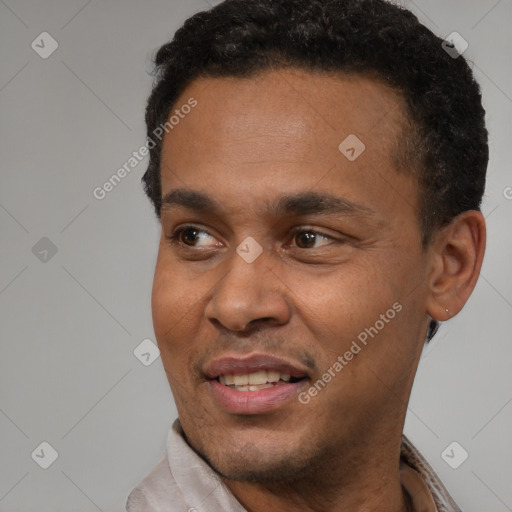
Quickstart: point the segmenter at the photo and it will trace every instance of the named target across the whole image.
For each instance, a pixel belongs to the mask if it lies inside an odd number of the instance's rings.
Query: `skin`
[[[177,107],[193,96],[199,104],[164,138],[161,169],[163,198],[178,189],[206,194],[218,204],[218,211],[197,209],[173,203],[164,204],[161,217],[162,231],[152,297],[154,327],[164,366],[188,442],[218,473],[248,511],[402,511],[407,509],[398,471],[400,442],[406,410],[429,319],[447,320],[462,308],[478,278],[485,242],[484,220],[478,211],[465,212],[436,234],[427,249],[422,247],[418,213],[419,187],[409,174],[395,170],[394,151],[402,136],[406,108],[400,95],[372,77],[312,73],[296,69],[263,72],[253,78],[200,78],[190,84],[176,103]],[[217,404],[202,370],[210,361],[228,354],[264,353],[309,365],[305,391],[349,348],[359,333],[371,326],[397,302],[403,307],[307,405],[295,399],[265,414],[231,414]],[[351,212],[276,212],[271,207],[282,195],[313,193],[331,195],[357,205]],[[350,133],[365,143],[365,151],[352,163],[337,148]],[[241,258],[235,249],[250,235],[264,250],[252,264]],[[190,224],[196,229],[175,233]]]

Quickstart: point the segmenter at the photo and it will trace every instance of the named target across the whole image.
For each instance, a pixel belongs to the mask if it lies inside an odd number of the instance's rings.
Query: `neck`
[[[314,464],[308,473],[293,481],[285,482],[260,483],[241,481],[225,480],[226,485],[248,512],[264,512],[270,510],[278,510],[282,512],[380,512],[384,510],[392,512],[409,512],[410,505],[401,485],[399,473],[399,443],[390,443],[389,439],[381,444],[370,443],[354,446],[350,454],[345,451],[325,458],[320,464]]]

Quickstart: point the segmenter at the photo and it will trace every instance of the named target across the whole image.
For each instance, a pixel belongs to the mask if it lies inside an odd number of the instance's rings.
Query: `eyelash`
[[[294,228],[291,233],[291,237],[293,241],[297,235],[301,233],[311,233],[329,240],[330,242],[337,241],[334,237],[327,234],[321,231],[311,227],[304,226],[302,227]],[[298,247],[300,248],[298,249],[304,249],[302,248]]]
[[[195,225],[186,225],[177,229],[169,236],[167,238],[171,243],[175,244],[187,249],[197,249],[196,247],[183,244],[180,240],[180,236],[185,230],[189,229],[193,229],[201,233],[205,233],[209,236],[213,236],[207,231]],[[292,241],[299,233],[311,233],[325,238],[331,241],[336,241],[334,237],[327,234],[314,228],[305,226],[301,227],[294,228],[290,234]],[[336,240],[341,242],[342,240]],[[300,249],[304,249],[299,247],[298,247]]]
[[[171,243],[176,244],[180,244],[178,245],[191,249],[195,247],[186,245],[181,243],[180,238],[181,233],[188,229],[193,229],[199,232],[205,233],[212,236],[209,232],[197,226],[193,225],[186,225],[177,229],[169,236],[167,238]]]

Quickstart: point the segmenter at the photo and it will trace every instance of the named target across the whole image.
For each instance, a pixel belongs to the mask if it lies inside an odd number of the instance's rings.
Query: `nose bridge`
[[[207,316],[211,319],[215,319],[228,329],[236,331],[244,330],[252,321],[264,319],[275,323],[285,323],[289,316],[289,307],[285,296],[282,284],[272,269],[269,255],[264,253],[260,245],[256,246],[253,240],[245,240],[240,244],[226,263],[226,272],[215,286],[213,294],[206,310]]]

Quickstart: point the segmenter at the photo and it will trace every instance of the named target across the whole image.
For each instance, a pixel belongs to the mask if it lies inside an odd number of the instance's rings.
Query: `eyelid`
[[[310,225],[305,225],[301,226],[298,226],[293,228],[291,232],[295,234],[299,232],[311,232],[330,238],[334,238],[333,236],[320,229]]]
[[[300,226],[296,227],[291,230],[291,238],[294,238],[298,233],[305,232],[310,232],[328,239],[332,241],[340,240],[341,237],[337,237],[333,236],[318,228],[312,226],[306,225],[304,226]]]
[[[167,236],[168,240],[182,247],[189,249],[195,249],[211,247],[217,247],[220,245],[224,245],[219,240],[206,229],[198,225],[194,224],[186,224],[180,226],[176,228],[172,231],[171,235]],[[184,244],[179,239],[180,234],[187,229],[193,229],[199,232],[204,233],[210,237],[218,241],[218,243],[214,245],[206,246],[191,246]]]

